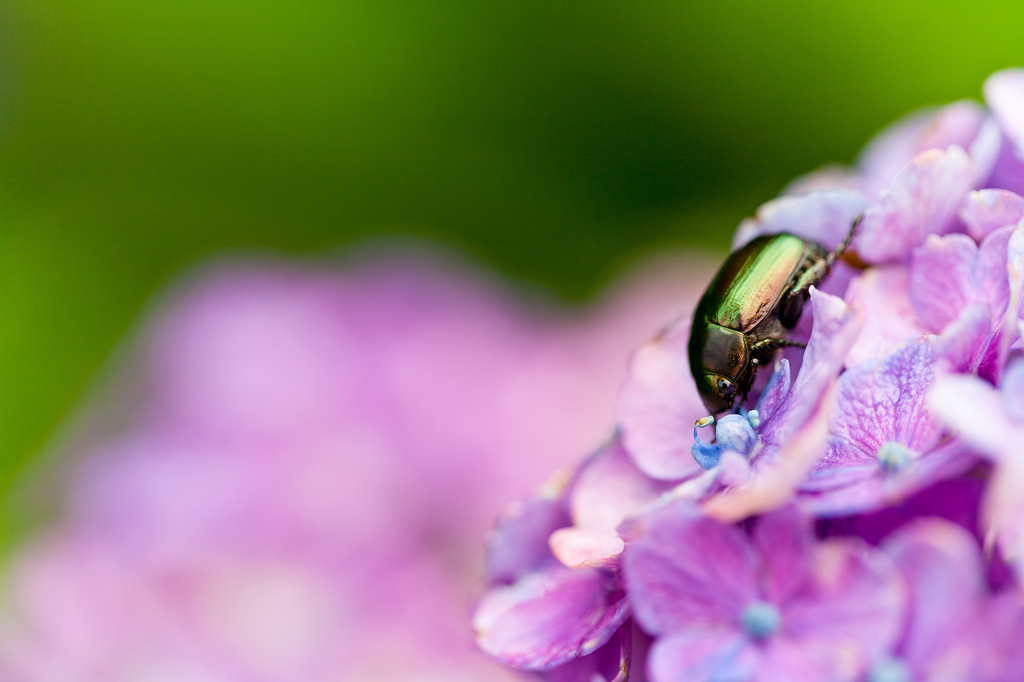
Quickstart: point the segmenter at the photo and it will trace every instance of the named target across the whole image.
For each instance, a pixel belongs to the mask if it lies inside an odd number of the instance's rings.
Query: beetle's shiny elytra
[[[848,237],[831,253],[820,245],[786,233],[755,238],[728,257],[698,304],[694,316],[688,350],[691,371],[704,404],[713,415],[742,404],[753,384],[759,366],[768,362],[777,349],[791,345],[802,345],[788,339],[788,333],[799,320],[811,286],[821,282],[848,246],[860,219],[854,221]]]

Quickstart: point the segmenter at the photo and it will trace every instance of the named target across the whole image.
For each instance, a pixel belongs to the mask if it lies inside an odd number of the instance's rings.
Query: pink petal
[[[737,623],[744,608],[757,597],[757,558],[744,533],[735,526],[723,524],[703,516],[690,504],[682,502],[661,507],[632,521],[629,528],[623,566],[637,620],[647,632],[657,635],[694,627],[719,627]]]
[[[672,487],[671,483],[652,479],[639,470],[617,438],[596,453],[582,468],[570,492],[570,509],[575,527],[613,532],[626,517],[652,502]]]
[[[693,423],[706,413],[690,372],[687,356],[690,321],[682,320],[639,349],[632,358],[627,379],[620,395],[618,419],[625,447],[644,473],[657,479],[678,480],[699,474],[701,470],[691,453]]]
[[[880,552],[855,539],[828,540],[819,545],[814,558],[811,581],[803,592],[781,607],[783,635],[799,646],[805,658],[816,662],[819,668],[830,673],[826,679],[858,680],[869,664],[890,650],[896,642],[903,621],[906,597],[903,579],[891,561]]]
[[[920,518],[894,532],[885,542],[884,549],[894,560],[906,578],[912,594],[912,608],[902,648],[902,656],[916,671],[938,673],[944,666],[950,673],[964,658],[971,659],[960,648],[970,649],[979,642],[972,641],[976,631],[985,590],[981,551],[975,539],[964,529],[950,522],[933,518]]]
[[[939,333],[955,320],[963,309],[973,302],[976,292],[973,271],[979,255],[979,249],[971,238],[962,234],[952,234],[941,237],[930,234],[922,245],[914,249],[911,257],[909,291],[910,298],[918,318],[934,333]]]
[[[984,190],[969,192],[959,212],[959,216],[967,228],[968,234],[979,242],[994,230],[1009,225],[1016,225],[1024,216],[1024,198],[1010,191],[998,189],[982,189]]]
[[[858,191],[837,189],[836,190],[812,191],[805,194],[783,196],[768,202],[759,207],[755,217],[746,219],[741,223],[734,236],[733,249],[738,248],[758,236],[785,232],[819,244],[830,250],[836,248],[849,233],[854,219],[864,211],[868,203]]]
[[[973,184],[974,170],[970,157],[958,146],[951,146],[946,151],[934,149],[919,153],[895,179],[889,191],[882,194],[877,202],[867,208],[855,242],[857,254],[868,263],[903,262],[908,258],[913,248],[921,243],[928,234],[944,234],[950,230],[958,208]]]
[[[809,520],[793,505],[762,516],[758,520],[753,533],[753,542],[761,557],[764,582],[765,595],[768,601],[778,604],[786,601],[802,586],[809,572],[813,542]]]
[[[845,298],[849,304],[871,312],[864,318],[864,327],[846,359],[846,367],[852,367],[870,359],[884,356],[905,340],[924,334],[928,331],[917,319],[910,296],[910,274],[906,267],[893,265],[869,268],[862,276],[851,283]]]
[[[608,640],[628,615],[628,603],[621,591],[609,590],[608,575],[599,569],[570,569],[557,564],[547,570],[529,574],[510,586],[498,586],[486,594],[474,613],[473,624],[478,643],[483,650],[505,664],[522,669],[538,670],[552,667],[594,651]]]

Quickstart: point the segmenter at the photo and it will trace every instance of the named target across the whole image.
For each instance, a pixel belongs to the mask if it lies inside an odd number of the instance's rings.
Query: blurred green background
[[[308,0],[94,1],[6,0],[0,7],[0,488],[4,492],[75,404],[105,358],[158,287],[197,259],[240,249],[319,254],[380,235],[412,235],[450,244],[506,272],[572,301],[586,298],[628,261],[661,246],[698,245],[724,251],[735,223],[795,176],[828,161],[849,161],[873,132],[911,109],[964,97],[979,97],[982,80],[994,69],[1024,63],[1024,6],[1017,3],[866,2],[570,3],[535,2],[335,3]]]

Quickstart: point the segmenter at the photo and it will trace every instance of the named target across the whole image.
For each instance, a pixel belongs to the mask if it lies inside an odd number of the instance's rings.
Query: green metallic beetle
[[[861,219],[857,217],[843,242],[831,253],[819,244],[785,233],[758,237],[731,254],[716,275],[695,310],[688,349],[690,367],[702,400],[712,415],[741,406],[752,386],[759,367],[769,361],[777,349],[784,347],[805,345],[788,339],[788,333],[798,322],[812,286],[820,283],[850,244]]]

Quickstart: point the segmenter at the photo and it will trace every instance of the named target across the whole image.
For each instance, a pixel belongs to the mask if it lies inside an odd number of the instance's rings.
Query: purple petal
[[[855,539],[828,540],[819,545],[814,557],[812,579],[803,592],[782,608],[783,634],[800,648],[806,660],[816,661],[819,668],[831,674],[820,679],[857,679],[871,662],[890,650],[896,642],[904,616],[906,597],[903,580],[891,560],[880,552]]]
[[[960,526],[939,519],[921,518],[900,529],[887,539],[883,548],[894,560],[906,578],[911,590],[912,607],[900,655],[922,679],[935,679],[935,675],[944,669],[951,679],[967,680],[973,647],[985,588],[980,548],[974,538]],[[959,667],[963,673],[957,677],[952,675]]]
[[[1019,588],[1005,591],[993,598],[986,608],[983,621],[986,626],[984,632],[986,646],[982,658],[983,668],[980,679],[1001,682],[1013,682],[1024,679],[1024,647],[1021,647],[1021,634],[1024,630],[1024,601]]]
[[[1024,216],[1024,198],[1010,191],[998,189],[982,189],[984,190],[970,192],[959,212],[959,216],[967,228],[968,234],[979,242],[996,229],[1010,225],[1016,225]]]
[[[944,234],[950,230],[957,211],[965,195],[973,186],[974,170],[970,157],[959,146],[952,146],[945,150],[932,149],[918,154],[894,180],[889,192],[882,194],[877,202],[866,209],[855,243],[858,255],[868,263],[903,262],[908,258],[913,248],[921,243],[928,234]]]
[[[932,384],[933,362],[932,342],[926,338],[905,344],[884,358],[864,363],[849,370],[839,378],[839,396],[832,420],[832,434],[845,440],[869,455],[877,453],[880,447],[888,441],[896,441],[919,453],[929,450],[937,443],[943,427],[927,408],[925,401],[926,395]]]
[[[592,682],[596,679],[608,681],[615,680],[625,666],[630,674],[629,679],[637,679],[638,667],[642,667],[643,661],[633,661],[631,641],[633,637],[633,626],[631,620],[622,625],[608,641],[592,653],[571,660],[555,668],[539,673],[539,677],[546,682]]]
[[[779,363],[769,382],[759,400],[757,407],[760,417],[763,422],[776,415],[788,396],[791,388],[790,367],[789,361],[783,358]]]
[[[784,603],[800,588],[807,579],[810,567],[813,540],[809,521],[794,505],[760,516],[753,533],[753,542],[761,558],[763,574],[763,583],[767,600],[776,604]]]
[[[511,583],[527,573],[554,559],[549,548],[548,539],[555,530],[570,525],[571,521],[563,499],[541,496],[528,501],[514,503],[504,510],[493,531],[488,535],[486,569],[488,579],[494,583]]]
[[[812,191],[805,194],[782,196],[759,206],[755,217],[744,220],[737,229],[733,242],[733,249],[737,249],[757,236],[782,233],[789,233],[809,241],[815,242],[830,250],[835,249],[849,233],[854,219],[867,208],[867,202],[860,193],[850,190],[834,190]]]
[[[976,532],[979,528],[978,517],[979,504],[987,483],[975,476],[966,475],[954,479],[942,481],[917,493],[896,506],[887,507],[875,512],[843,518],[838,517],[829,519],[818,528],[825,537],[855,535],[872,544],[877,544],[896,529],[922,516],[937,517],[954,523],[969,532]]]
[[[678,480],[699,474],[702,470],[691,454],[693,423],[706,413],[690,372],[687,356],[690,322],[684,319],[639,349],[632,358],[628,375],[620,395],[618,418],[624,445],[644,473],[657,479]]]
[[[628,603],[623,592],[612,587],[607,573],[598,569],[570,569],[560,565],[554,565],[547,570],[528,574],[512,585],[495,587],[484,596],[474,615],[473,624],[478,644],[483,650],[503,663],[518,668],[536,670],[549,668],[594,651],[608,640],[628,615]]]
[[[901,266],[882,266],[868,269],[863,275],[851,283],[845,298],[851,306],[870,312],[864,319],[863,329],[845,360],[848,367],[854,367],[868,360],[884,356],[908,339],[922,335],[928,331],[917,318],[910,296],[910,276],[908,268]]]
[[[952,234],[944,236],[929,235],[923,245],[914,249],[911,257],[909,291],[911,301],[918,317],[930,331],[937,334],[956,319],[962,310],[974,301],[976,290],[973,274],[979,253],[978,247],[970,237],[962,234]]]
[[[673,503],[659,508],[633,521],[630,526],[622,562],[637,621],[651,634],[660,635],[694,627],[736,626],[744,608],[757,597],[757,557],[741,529],[700,516],[698,511],[688,503]]]
[[[983,88],[986,101],[999,123],[1004,133],[1018,149],[1024,148],[1024,69],[1005,69],[992,74],[985,82]]]
[[[649,674],[652,682],[711,682],[731,680],[754,680],[759,666],[759,653],[739,629],[717,628],[713,629],[688,629],[657,640],[651,651],[649,663]]]

